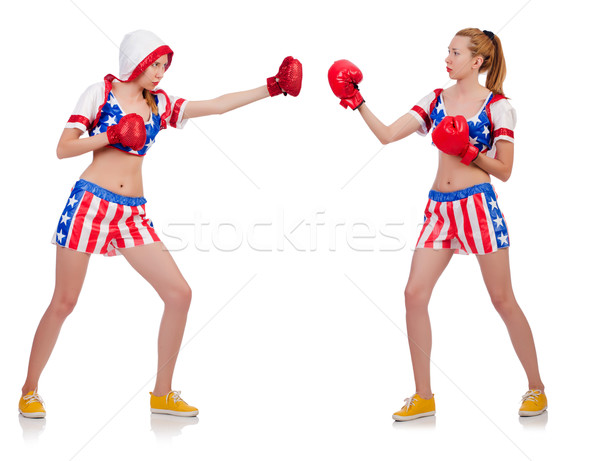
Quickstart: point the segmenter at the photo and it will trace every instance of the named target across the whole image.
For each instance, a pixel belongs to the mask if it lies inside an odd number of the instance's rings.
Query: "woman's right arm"
[[[358,109],[361,115],[371,130],[382,144],[386,144],[397,141],[404,138],[418,130],[422,124],[412,115],[409,112],[402,116],[389,126],[384,125],[370,110],[364,103],[358,107]]]
[[[109,143],[106,132],[93,136],[79,139],[84,132],[76,128],[65,128],[58,143],[57,150],[57,157],[60,159],[73,157],[107,146]]]

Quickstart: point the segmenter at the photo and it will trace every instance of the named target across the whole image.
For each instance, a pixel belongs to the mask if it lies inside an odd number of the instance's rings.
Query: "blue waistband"
[[[481,183],[468,188],[446,193],[434,190],[430,190],[429,195],[429,199],[439,202],[446,202],[458,200],[463,199],[468,197],[479,193],[483,193],[490,194],[495,197],[496,196],[495,192],[491,183]]]
[[[122,196],[83,179],[79,179],[74,186],[72,193],[78,190],[85,190],[100,198],[108,201],[114,203],[129,206],[139,206],[146,203],[146,199],[143,197],[138,197]]]

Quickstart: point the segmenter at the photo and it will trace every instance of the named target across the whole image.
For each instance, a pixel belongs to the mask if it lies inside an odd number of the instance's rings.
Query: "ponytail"
[[[459,31],[456,35],[470,38],[470,43],[469,48],[472,54],[472,57],[479,56],[483,57],[483,63],[479,69],[479,73],[487,72],[486,83],[486,87],[495,94],[504,94],[502,86],[506,75],[506,66],[501,43],[499,37],[488,31],[483,32],[479,29],[475,28],[468,28]]]
[[[143,91],[143,96],[146,101],[146,102],[151,109],[152,113],[156,115],[158,114],[158,110],[154,97],[151,92],[145,89]]]

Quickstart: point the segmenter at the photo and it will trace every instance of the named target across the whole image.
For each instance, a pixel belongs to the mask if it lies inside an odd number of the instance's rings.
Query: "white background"
[[[403,459],[418,454],[423,459],[580,459],[594,456],[595,394],[598,375],[598,150],[595,122],[599,42],[590,2],[504,1],[346,2],[131,2],[109,1],[13,2],[2,7],[2,162],[0,187],[3,207],[0,236],[3,247],[0,407],[0,439],[14,454],[9,459],[265,459]],[[199,418],[150,417],[148,401],[156,362],[156,339],[162,308],[158,295],[120,258],[93,257],[77,308],[66,322],[39,386],[48,411],[47,420],[28,421],[18,416],[17,407],[33,336],[53,291],[55,247],[48,243],[72,185],[92,158],[89,154],[60,162],[54,154],[58,138],[82,90],[108,73],[118,73],[118,45],[125,33],[142,28],[154,31],[175,50],[174,61],[161,86],[170,93],[194,100],[261,86],[288,54],[301,59],[305,76],[301,96],[266,99],[224,115],[192,120],[184,130],[165,130],[144,161],[146,208],[193,290],[193,302],[173,384],[188,402],[199,407]],[[454,33],[465,26],[494,30],[502,40],[509,70],[504,88],[518,114],[514,171],[507,184],[493,179],[511,232],[511,265],[515,294],[532,327],[550,408],[541,418],[519,418],[516,411],[528,384],[503,323],[489,301],[474,257],[456,256],[436,288],[429,307],[434,335],[432,377],[438,415],[410,423],[393,423],[391,416],[415,390],[404,322],[403,292],[425,200],[436,170],[436,153],[428,141],[416,135],[383,149],[357,113],[342,109],[328,87],[326,72],[333,61],[346,57],[358,65],[365,76],[360,88],[371,110],[389,125],[432,89],[449,84],[443,59]],[[381,236],[385,223],[405,223],[390,230],[404,243],[398,251],[388,251],[397,241]],[[206,221],[207,240],[196,247],[192,223]],[[236,223],[239,235],[223,228],[213,245],[209,235],[225,222]],[[247,239],[256,223],[275,223],[257,228],[253,238],[264,251],[252,249]],[[347,240],[347,233],[377,237]]]

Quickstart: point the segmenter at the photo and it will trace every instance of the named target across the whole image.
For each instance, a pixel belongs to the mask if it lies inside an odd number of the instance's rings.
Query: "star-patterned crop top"
[[[92,136],[105,132],[109,126],[117,124],[122,117],[126,114],[120,106],[112,91],[113,75],[107,75],[104,81],[91,85],[81,96],[65,128],[75,128],[88,132]],[[188,120],[182,118],[187,104],[187,100],[167,95],[163,90],[151,91],[157,105],[158,115],[151,112],[149,120],[145,121],[146,133],[146,142],[143,148],[137,151],[119,144],[111,144],[110,146],[134,155],[143,156],[153,144],[156,136],[160,130],[169,126],[182,129]]]
[[[470,142],[483,153],[492,158],[496,158],[496,142],[500,140],[507,140],[514,143],[514,130],[516,123],[516,112],[505,97],[501,95],[494,95],[491,91],[477,114],[467,120],[469,131]],[[447,115],[441,89],[437,89],[423,98],[409,112],[420,122],[421,126],[417,132],[424,137],[432,129]]]

